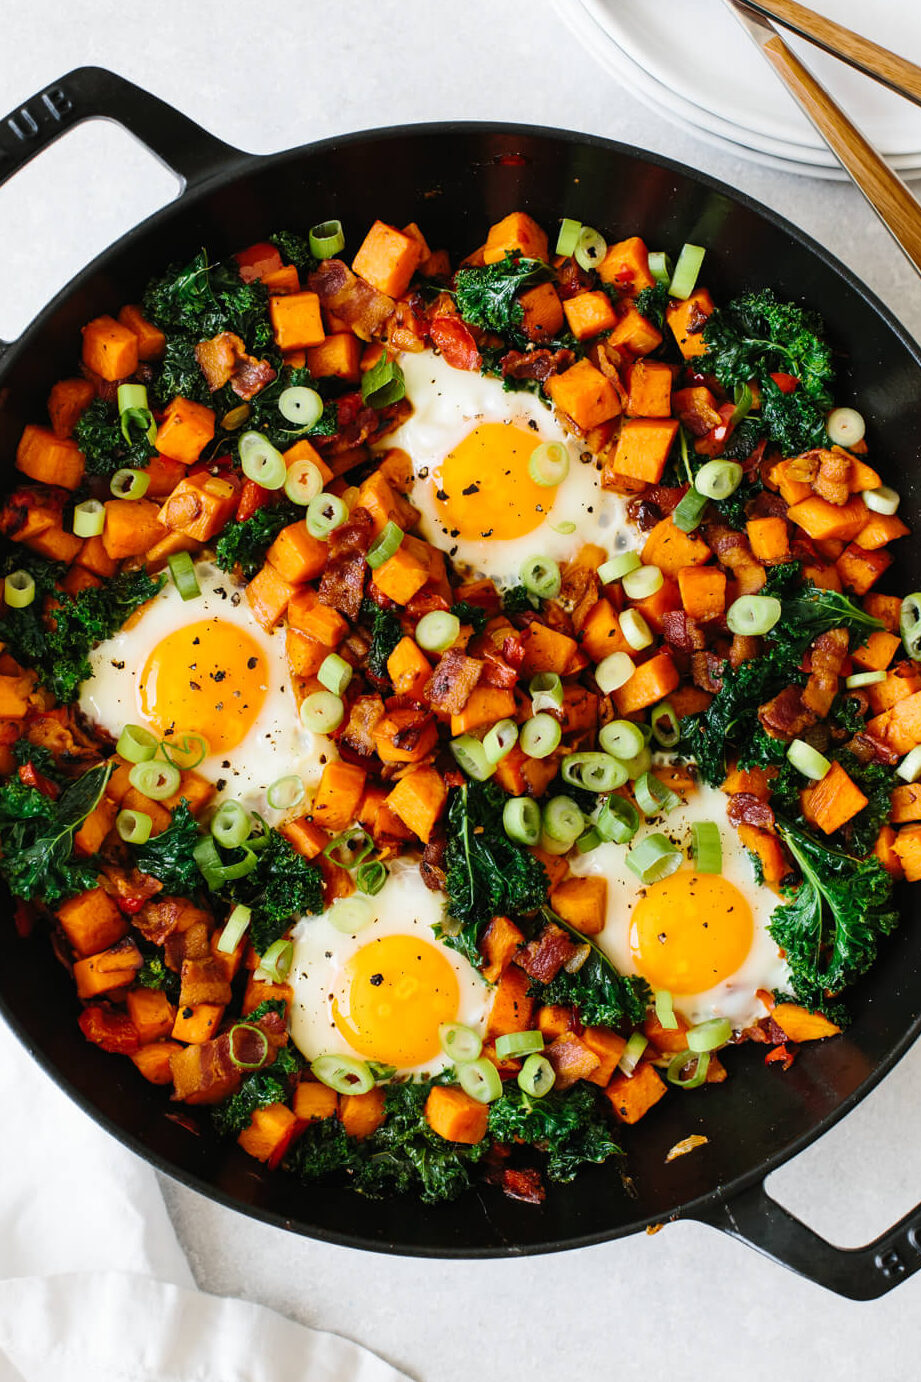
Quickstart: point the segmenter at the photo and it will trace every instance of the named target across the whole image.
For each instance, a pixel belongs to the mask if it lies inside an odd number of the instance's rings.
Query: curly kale
[[[306,387],[323,394],[331,384],[327,379],[316,380],[306,368],[283,365],[278,370],[277,376],[250,401],[250,411],[245,431],[258,430],[275,446],[284,451],[302,439],[333,435],[338,429],[338,409],[335,402],[326,402],[321,418],[311,427],[307,428],[290,423],[279,410],[278,401],[284,390],[293,387]],[[241,431],[235,438],[236,442],[245,432]]]
[[[156,453],[156,447],[148,440],[147,427],[132,423],[130,419],[126,420],[127,438],[124,433],[117,408],[102,398],[95,398],[78,420],[74,429],[74,439],[85,457],[87,475],[108,477],[119,468],[143,469]]]
[[[893,882],[875,856],[863,860],[817,839],[787,820],[777,818],[777,829],[802,875],[802,882],[788,893],[788,899],[773,912],[768,933],[786,953],[794,992],[799,1001],[814,1010],[827,1010],[827,998],[855,981],[875,960],[879,941],[895,929],[900,917],[892,904]]]
[[[536,600],[524,585],[518,585],[505,590],[502,595],[502,602],[503,612],[507,615],[512,615],[528,611],[533,611],[536,607]]]
[[[547,1155],[546,1172],[549,1179],[558,1182],[570,1182],[584,1163],[600,1164],[612,1157],[623,1157],[622,1150],[612,1137],[610,1119],[604,1108],[604,1098],[599,1089],[583,1081],[564,1092],[552,1091],[539,1099],[533,1099],[512,1084],[490,1107],[489,1131],[496,1140],[511,1145],[522,1143],[531,1144]]]
[[[306,274],[316,269],[318,262],[311,251],[308,238],[298,233],[287,231],[279,231],[270,235],[269,240],[280,252],[284,261],[295,266],[302,281]]]
[[[212,1109],[212,1120],[217,1133],[225,1138],[236,1137],[249,1125],[255,1110],[272,1104],[286,1102],[290,1095],[294,1080],[305,1064],[296,1049],[289,1045],[279,1049],[272,1064],[246,1076],[237,1091]]]
[[[787,742],[773,738],[758,724],[747,743],[741,749],[738,760],[739,767],[743,769],[754,767],[773,768],[776,774],[771,781],[771,793],[775,803],[783,805],[787,810],[799,811],[799,796],[803,783],[802,776],[787,757]]]
[[[54,801],[14,777],[0,787],[0,873],[13,895],[27,901],[39,899],[51,905],[95,886],[98,878],[98,864],[91,859],[76,858],[73,853],[74,835],[101,799],[112,768],[112,764],[101,764],[89,770],[74,782]]]
[[[460,601],[452,605],[450,612],[458,618],[462,624],[473,625],[474,635],[482,632],[490,616],[482,606],[465,601]]]
[[[447,913],[461,928],[453,935],[450,928],[440,932],[442,940],[479,968],[483,963],[478,946],[483,930],[495,914],[521,915],[533,912],[547,900],[548,880],[543,865],[523,846],[511,840],[503,829],[502,814],[507,796],[495,782],[469,782],[451,791],[447,815],[447,843],[445,857]]]
[[[626,1025],[634,1027],[642,1023],[652,996],[649,984],[640,976],[624,976],[619,972],[605,952],[550,909],[544,909],[548,920],[567,931],[577,944],[589,946],[589,956],[575,973],[562,969],[547,985],[534,980],[530,992],[538,995],[541,1004],[571,1006],[576,1008],[584,1025],[618,1027]]]
[[[35,771],[60,786],[67,781],[65,775],[60,771],[52,753],[45,746],[32,744],[27,738],[19,737],[10,748],[17,767],[31,764]]]
[[[664,325],[666,309],[669,303],[669,296],[668,285],[663,283],[656,283],[655,286],[644,288],[637,294],[634,305],[639,313],[660,331]]]
[[[160,407],[165,407],[178,395],[193,401],[207,405],[212,405],[212,393],[195,354],[197,338],[173,333],[168,335],[166,347],[155,378],[149,387],[151,396]]]
[[[872,851],[880,830],[889,819],[892,790],[901,783],[894,770],[886,764],[873,761],[864,764],[849,750],[843,749],[833,754],[854,783],[867,798],[867,805],[844,825],[840,833],[850,854],[863,857]]]
[[[144,292],[142,308],[145,317],[168,334],[178,333],[199,341],[223,332],[233,332],[242,338],[248,350],[257,352],[275,349],[274,334],[268,312],[268,292],[260,280],[244,284],[233,261],[211,263],[203,248],[188,265],[169,265],[164,273],[150,282]]]
[[[162,953],[154,947],[150,947],[150,953],[146,955],[142,968],[137,972],[135,982],[144,987],[163,991],[171,1002],[178,1003],[181,987],[181,976],[166,965]]]
[[[271,944],[282,937],[296,916],[321,912],[323,907],[322,879],[318,869],[301,856],[286,839],[274,829],[268,832],[267,842],[257,855],[257,865],[251,873],[227,886],[226,895],[234,904],[241,903],[253,909],[248,935],[258,955],[264,954]]]
[[[261,506],[251,517],[240,522],[232,521],[225,526],[215,546],[215,563],[222,570],[230,572],[238,563],[245,579],[250,580],[263,565],[266,552],[282,529],[303,516],[303,510],[287,500]]]
[[[748,414],[734,429],[720,454],[720,459],[744,462],[750,457],[765,434],[761,418],[756,414]]]
[[[503,260],[485,266],[473,266],[459,269],[455,277],[456,303],[461,316],[466,321],[485,330],[499,333],[514,343],[525,341],[520,329],[525,310],[517,297],[522,290],[547,280],[552,276],[549,266],[539,260],[524,258],[519,252],[508,252]]]
[[[470,1169],[481,1159],[488,1147],[488,1138],[474,1145],[462,1145],[446,1141],[431,1129],[424,1115],[425,1102],[435,1080],[394,1083],[387,1086],[385,1097],[385,1122],[363,1145],[366,1154],[355,1176],[355,1188],[373,1197],[415,1190],[424,1203],[431,1204],[456,1199],[470,1184]]]
[[[340,1120],[334,1116],[313,1121],[299,1137],[284,1163],[286,1168],[307,1182],[324,1178],[336,1173],[360,1171],[364,1160],[362,1143],[347,1135]]]
[[[197,896],[203,888],[203,879],[193,854],[194,849],[201,837],[197,824],[186,800],[182,798],[171,814],[170,825],[158,835],[152,837],[144,844],[133,846],[135,864],[141,871],[158,879],[168,894],[189,897]]]
[[[399,619],[393,612],[382,609],[370,599],[364,599],[361,609],[361,619],[367,628],[371,642],[367,657],[368,669],[373,677],[380,681],[388,681],[387,661],[403,636]]]

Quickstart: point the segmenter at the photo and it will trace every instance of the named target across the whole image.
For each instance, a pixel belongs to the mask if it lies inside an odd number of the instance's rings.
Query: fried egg
[[[629,845],[605,844],[570,861],[574,875],[602,874],[608,881],[605,928],[595,939],[622,973],[643,975],[652,988],[671,992],[674,1008],[693,1025],[714,1017],[727,1017],[737,1031],[768,1015],[756,991],[788,988],[788,967],[766,929],[778,899],[769,889],[757,883],[750,859],[727,815],[727,798],[723,793],[700,782],[687,801],[663,816],[644,821]],[[692,823],[707,820],[718,823],[722,848],[721,874],[697,873],[689,857],[672,875],[651,885],[644,885],[625,864],[628,851],[651,833],[661,832],[689,856]]]
[[[518,584],[521,567],[528,558],[542,556],[561,562],[574,558],[585,543],[594,542],[610,553],[635,546],[639,535],[626,524],[624,500],[618,495],[600,488],[599,462],[559,427],[550,407],[530,392],[505,392],[500,380],[449,366],[442,357],[426,351],[401,357],[407,395],[415,411],[387,440],[387,445],[403,449],[412,459],[415,480],[409,497],[421,513],[419,529],[428,542],[446,552],[457,569],[469,577],[489,576],[501,587]],[[541,486],[530,477],[529,460],[537,445],[552,442],[566,446],[570,461],[568,474],[558,486]]]
[[[265,815],[272,825],[284,815],[267,807],[266,789],[280,777],[298,773],[307,788],[319,780],[324,763],[338,754],[326,738],[302,728],[290,684],[283,632],[267,633],[255,620],[241,588],[214,564],[202,560],[195,565],[201,596],[185,602],[169,577],[159,592],[113,637],[100,644],[90,655],[91,677],[80,687],[79,706],[88,718],[117,738],[126,723],[142,725],[161,737],[180,740],[183,734],[198,733],[207,741],[209,752],[196,770],[218,786],[218,800],[228,796]]]
[[[293,932],[294,954],[288,981],[295,991],[288,1021],[293,1041],[310,1061],[323,1054],[349,1055],[395,1067],[398,1073],[422,1076],[438,1073],[452,1062],[440,1047],[438,1028],[443,1022],[459,1022],[483,1035],[492,998],[492,989],[462,956],[437,941],[431,929],[445,918],[443,896],[427,890],[414,860],[393,860],[388,878],[375,897],[363,898],[372,917],[356,934],[344,934],[330,921],[330,912],[301,919]]]

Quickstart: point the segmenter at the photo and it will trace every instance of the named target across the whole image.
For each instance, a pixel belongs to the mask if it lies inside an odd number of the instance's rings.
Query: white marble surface
[[[142,5],[132,0],[35,0],[17,7],[0,2],[0,108],[10,109],[70,68],[87,62],[108,65],[174,103],[229,142],[263,153],[342,131],[439,118],[497,119],[566,126],[635,142],[711,172],[781,211],[829,246],[884,298],[916,336],[921,336],[921,285],[853,189],[769,171],[721,154],[660,119],[616,87],[564,28],[548,0],[467,0],[461,7],[430,0],[340,0],[340,4],[168,0]],[[476,1263],[437,1263],[367,1256],[281,1234],[165,1181],[164,1192],[200,1285],[209,1291],[239,1294],[365,1342],[425,1382],[501,1382],[533,1371],[546,1382],[594,1377],[629,1382],[652,1375],[710,1382],[798,1382],[832,1372],[841,1379],[915,1377],[921,1334],[921,1275],[878,1304],[852,1305],[803,1282],[728,1239],[695,1224],[552,1258]],[[10,339],[89,256],[175,193],[172,178],[117,128],[99,124],[70,135],[0,193],[0,336]],[[837,1243],[854,1246],[877,1234],[921,1197],[921,1049],[915,1048],[875,1093],[838,1128],[771,1179],[772,1193]],[[688,0],[690,34],[706,33],[707,11],[719,0]]]

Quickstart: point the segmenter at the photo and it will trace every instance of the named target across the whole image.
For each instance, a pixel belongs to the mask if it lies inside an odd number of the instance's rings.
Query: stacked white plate
[[[685,128],[690,127],[712,144],[767,165],[802,174],[830,178],[846,177],[837,161],[722,0],[554,0],[559,13],[607,70],[651,108]],[[921,176],[921,109],[800,39],[785,32],[786,39],[854,121],[903,176]],[[921,4],[916,0],[877,0],[869,7],[864,0],[811,0],[811,7],[921,65]]]

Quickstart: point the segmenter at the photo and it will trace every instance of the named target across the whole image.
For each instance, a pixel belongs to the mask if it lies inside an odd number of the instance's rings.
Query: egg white
[[[197,561],[195,569],[202,595],[184,602],[170,577],[127,627],[95,648],[90,655],[91,677],[80,686],[79,705],[86,717],[116,738],[126,723],[148,725],[139,697],[140,678],[148,657],[159,641],[183,626],[214,618],[238,627],[258,643],[269,667],[268,686],[262,707],[243,740],[232,750],[207,756],[195,770],[217,786],[216,801],[232,797],[276,825],[287,813],[269,809],[265,792],[280,776],[299,774],[308,789],[318,781],[325,763],[339,755],[326,736],[311,733],[300,725],[286,660],[284,630],[268,633],[256,622],[241,586],[211,562]],[[304,812],[303,803],[288,814]]]
[[[289,1015],[289,1029],[294,1043],[309,1061],[324,1053],[367,1058],[353,1048],[333,1021],[332,1002],[345,983],[345,968],[352,957],[365,946],[384,937],[406,935],[419,938],[439,948],[457,976],[460,996],[456,1020],[483,1035],[494,991],[460,954],[439,944],[430,929],[445,919],[444,896],[429,890],[422,881],[416,860],[405,858],[391,861],[389,877],[375,897],[366,899],[374,911],[374,919],[356,934],[343,934],[331,924],[328,913],[300,919],[293,932],[294,954],[288,980],[294,990]],[[453,1063],[449,1057],[441,1053],[421,1065],[400,1067],[398,1073],[423,1078],[437,1073]]]
[[[736,1032],[767,1016],[767,1009],[755,993],[759,987],[769,991],[789,988],[789,969],[766,928],[779,899],[770,889],[756,882],[751,860],[727,814],[728,798],[720,791],[700,782],[687,800],[664,816],[641,820],[639,831],[627,845],[606,843],[584,855],[574,854],[570,859],[571,873],[581,876],[602,874],[608,881],[605,929],[594,938],[623,974],[636,974],[638,970],[631,954],[629,939],[632,912],[643,891],[643,884],[626,865],[627,852],[649,834],[661,832],[689,856],[693,821],[715,821],[719,826],[722,848],[722,876],[736,887],[749,903],[754,923],[752,945],[742,965],[724,981],[698,993],[673,995],[674,1008],[693,1025],[715,1017],[727,1017]]]
[[[574,558],[585,543],[594,542],[610,553],[636,547],[640,535],[627,523],[624,499],[614,492],[601,490],[598,461],[559,426],[549,405],[528,391],[506,392],[498,379],[454,368],[430,350],[401,356],[407,397],[415,409],[407,421],[387,437],[387,446],[402,448],[412,459],[415,478],[409,498],[420,512],[419,530],[431,544],[448,553],[455,568],[468,577],[490,577],[500,588],[518,584],[521,566],[529,557],[544,556],[560,563]],[[571,460],[568,474],[560,485],[546,488],[547,517],[531,532],[515,539],[469,539],[453,536],[434,497],[438,487],[435,478],[443,460],[475,427],[485,423],[508,423],[533,434],[535,447],[545,441],[565,444]],[[490,497],[499,478],[484,474],[481,487],[484,534],[490,529]]]

